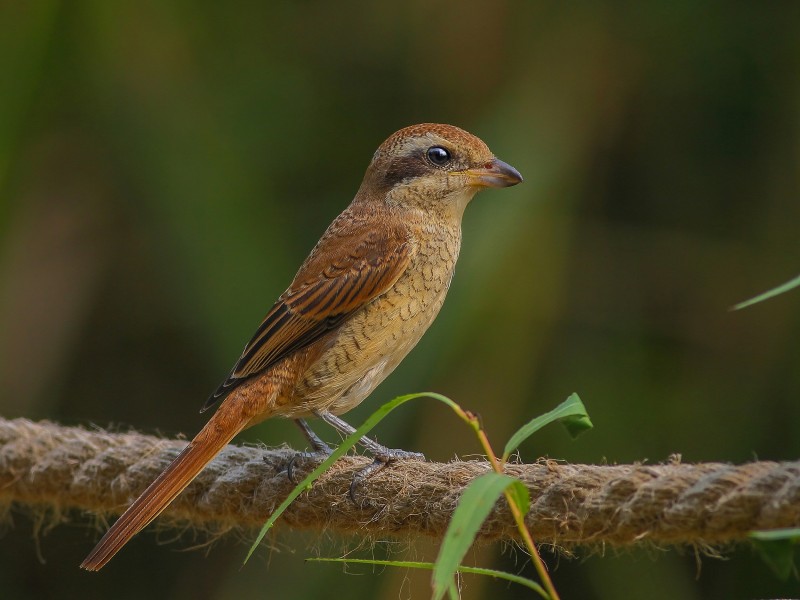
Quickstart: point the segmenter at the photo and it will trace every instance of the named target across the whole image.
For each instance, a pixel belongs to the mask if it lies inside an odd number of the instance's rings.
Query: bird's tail
[[[189,484],[212,459],[242,430],[250,423],[249,416],[238,410],[235,415],[225,408],[232,408],[231,403],[220,407],[205,426],[176,458],[133,503],[106,533],[96,546],[81,564],[81,568],[91,571],[99,570],[136,534],[156,518]]]

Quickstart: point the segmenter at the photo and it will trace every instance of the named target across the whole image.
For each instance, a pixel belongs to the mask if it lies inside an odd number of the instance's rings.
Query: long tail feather
[[[81,564],[81,568],[91,571],[99,570],[135,535],[156,518],[189,484],[212,459],[247,425],[249,421],[243,414],[231,419],[230,415],[226,415],[223,406],[180,454],[133,503],[106,533],[96,546]]]

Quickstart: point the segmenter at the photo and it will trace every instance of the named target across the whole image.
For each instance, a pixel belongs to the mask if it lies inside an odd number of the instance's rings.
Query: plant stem
[[[510,493],[506,491],[504,493],[516,524],[525,544],[529,551],[538,574],[551,600],[561,600],[553,584],[546,567],[537,550],[533,539],[525,524],[523,515]],[[477,415],[463,410],[459,407],[460,417],[464,420],[474,429],[494,471],[500,474],[505,470],[494,452]]]

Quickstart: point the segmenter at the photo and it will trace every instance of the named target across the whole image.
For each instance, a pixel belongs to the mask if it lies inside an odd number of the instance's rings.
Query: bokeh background
[[[676,452],[686,461],[795,460],[800,454],[800,298],[796,291],[736,314],[728,306],[796,276],[800,262],[800,3],[709,3],[407,2],[402,3],[312,2],[237,3],[56,1],[3,2],[0,23],[0,415],[190,435],[205,421],[197,410],[226,373],[255,327],[328,223],[351,199],[375,147],[395,129],[421,120],[455,123],[475,133],[526,176],[523,186],[480,194],[466,212],[462,258],[445,309],[419,347],[349,420],[359,422],[379,404],[401,393],[437,390],[480,414],[497,447],[520,425],[578,391],[589,409],[596,429],[573,442],[556,427],[525,443],[523,459],[547,456],[577,462],[663,461]],[[282,529],[256,560],[240,571],[248,540],[228,539],[205,551],[179,552],[194,542],[145,532],[99,575],[80,572],[76,566],[99,537],[90,516],[79,514],[45,534],[25,514],[17,514],[0,539],[0,595],[5,598],[426,598],[429,574],[303,563],[308,555],[384,556],[432,561],[436,546],[387,543],[359,550],[358,540],[317,539]],[[798,580],[780,583],[747,547],[698,561],[693,550],[654,549],[559,557],[545,554],[563,598],[748,598],[796,595]],[[382,443],[422,451],[436,461],[478,452],[474,438],[440,404],[421,401],[395,414],[376,431]],[[521,553],[490,545],[469,555],[470,563],[535,575]],[[291,424],[275,421],[240,436],[242,440],[306,447]],[[465,598],[522,598],[523,590],[468,576]]]

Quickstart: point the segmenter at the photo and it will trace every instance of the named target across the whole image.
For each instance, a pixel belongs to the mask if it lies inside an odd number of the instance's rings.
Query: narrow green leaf
[[[443,597],[482,524],[491,511],[500,495],[517,480],[507,475],[493,472],[488,472],[474,479],[463,492],[444,537],[436,562],[432,579],[433,587],[433,599],[439,600]]]
[[[442,402],[455,410],[460,409],[456,403],[443,395],[435,393],[416,393],[398,397],[384,404],[377,410],[350,436],[344,439],[331,455],[327,458],[293,489],[287,497],[272,514],[262,527],[256,539],[249,550],[245,558],[244,563],[248,561],[269,530],[288,507],[296,498],[312,485],[315,480],[321,475],[337,460],[341,457],[388,414],[397,407],[411,400],[424,397],[428,397]]]
[[[577,394],[573,393],[567,399],[554,409],[549,412],[535,418],[520,428],[509,440],[504,449],[503,460],[507,460],[511,453],[518,448],[520,444],[534,433],[549,423],[560,420],[573,438],[585,431],[592,428],[592,424],[584,405]]]
[[[451,580],[448,589],[448,595],[451,600],[460,600],[460,596],[455,580]]]
[[[798,276],[783,284],[769,290],[752,298],[734,305],[730,310],[739,310],[771,298],[784,293],[796,287],[800,286],[800,274]]]
[[[787,580],[795,570],[794,558],[795,548],[800,542],[800,528],[793,528],[789,529],[782,529],[751,532],[749,536],[762,559],[781,580]]]
[[[749,533],[749,538],[765,541],[790,540],[796,543],[800,543],[800,528],[783,528],[785,529],[762,530],[753,531]]]
[[[507,489],[514,503],[521,512],[523,516],[529,512],[530,508],[530,493],[527,487],[519,480],[515,479]]]
[[[456,572],[461,573],[489,576],[496,578],[501,579],[527,587],[537,592],[544,598],[548,598],[546,591],[536,582],[526,578],[513,574],[492,569],[473,567],[468,567],[461,565]],[[404,568],[411,568],[432,570],[436,567],[435,563],[428,562],[406,561],[397,561],[368,559],[334,558],[316,557],[314,558],[307,558],[306,561],[313,562],[334,562],[360,564],[369,564],[381,566],[388,566]]]

